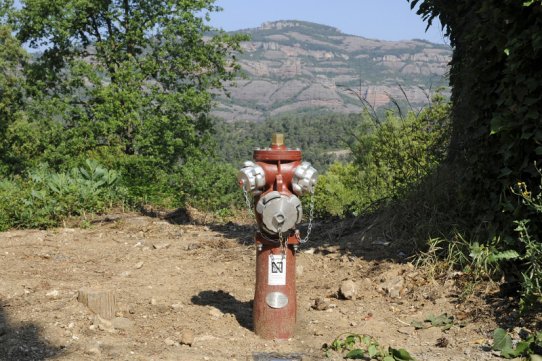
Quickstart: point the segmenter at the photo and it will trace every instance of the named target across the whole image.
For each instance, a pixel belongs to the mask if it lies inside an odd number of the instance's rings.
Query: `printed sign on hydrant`
[[[286,255],[277,255],[269,254],[268,275],[268,285],[286,285]]]

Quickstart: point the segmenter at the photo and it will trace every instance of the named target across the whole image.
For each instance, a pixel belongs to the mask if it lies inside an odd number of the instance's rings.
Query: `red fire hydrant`
[[[256,282],[253,309],[254,332],[265,339],[287,339],[293,336],[296,322],[296,292],[295,277],[296,273],[295,254],[302,240],[296,227],[302,220],[302,205],[298,196],[313,192],[317,178],[317,171],[307,162],[302,162],[302,152],[298,149],[294,150],[285,147],[283,134],[274,134],[270,148],[254,150],[253,155],[254,162],[246,161],[238,176],[239,183],[246,194],[251,192],[254,198],[255,215],[259,230],[255,235],[257,252],[256,265]]]

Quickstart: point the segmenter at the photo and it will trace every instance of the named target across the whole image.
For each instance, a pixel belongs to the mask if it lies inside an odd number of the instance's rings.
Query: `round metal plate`
[[[284,294],[280,292],[272,292],[268,294],[267,294],[265,299],[268,306],[272,308],[279,309],[285,307],[288,303],[288,297]]]

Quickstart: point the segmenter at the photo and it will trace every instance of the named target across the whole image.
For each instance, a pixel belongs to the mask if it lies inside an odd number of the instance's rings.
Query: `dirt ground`
[[[431,281],[423,272],[404,260],[409,251],[396,248],[378,239],[368,239],[360,232],[348,232],[348,227],[317,224],[311,241],[303,246],[297,257],[298,320],[295,338],[285,341],[262,340],[252,332],[251,305],[254,290],[255,256],[251,226],[233,223],[196,225],[186,219],[151,217],[133,213],[104,216],[92,222],[85,228],[61,228],[49,230],[17,230],[0,233],[0,360],[250,360],[257,359],[282,360],[324,360],[321,347],[342,333],[349,332],[373,336],[380,344],[406,349],[418,360],[498,360],[489,348],[492,331],[514,310],[498,312],[499,308],[489,300],[459,298],[461,292],[452,276],[447,280]],[[88,308],[77,300],[78,290],[84,287],[113,290],[117,299],[116,322],[97,319]],[[443,313],[454,316],[454,325],[448,330],[438,326],[416,330],[410,323]],[[353,300],[340,299],[338,291],[343,280],[353,280],[357,293]],[[195,336],[191,345],[182,344],[191,333]],[[342,360],[342,355],[331,353],[330,360]]]

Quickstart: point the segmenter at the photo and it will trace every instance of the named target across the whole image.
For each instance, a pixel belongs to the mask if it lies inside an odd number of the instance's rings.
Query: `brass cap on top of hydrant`
[[[274,133],[272,136],[272,146],[277,146],[279,147],[284,145],[284,134],[282,133]]]
[[[284,133],[273,133],[271,143],[271,148],[259,149],[255,149],[253,153],[253,158],[256,162],[279,161],[284,162],[301,161],[302,157],[301,151],[298,149],[290,149],[286,147],[284,140]]]

